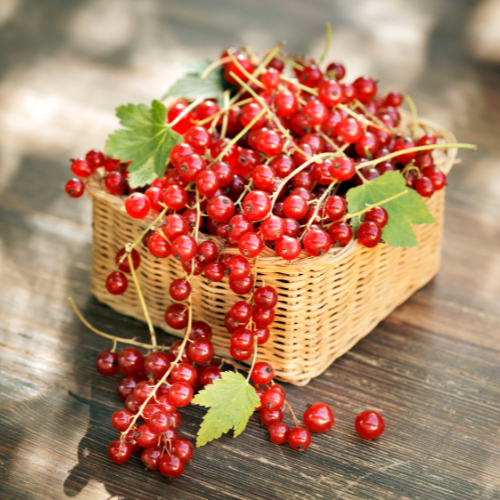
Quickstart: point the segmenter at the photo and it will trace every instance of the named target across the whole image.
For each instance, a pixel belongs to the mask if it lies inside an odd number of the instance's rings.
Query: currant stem
[[[213,62],[205,69],[200,78],[203,82],[213,70],[220,66],[229,62],[230,62],[230,58],[228,57],[224,57]]]
[[[364,209],[352,214],[346,214],[343,218],[342,220],[353,219],[351,218],[357,217],[377,206],[380,206],[384,204],[394,200],[408,193],[408,190],[405,190],[401,192],[384,200],[377,202],[373,204],[367,204],[365,208],[366,209]]]
[[[168,123],[168,125],[171,129],[173,127],[183,118],[194,108],[204,100],[204,98],[199,98],[194,101],[181,112],[172,122]]]
[[[68,299],[75,313],[85,326],[98,335],[111,340],[114,342],[113,349],[115,349],[115,345],[117,342],[121,343],[128,344],[148,349],[155,350],[159,348],[156,346],[143,343],[136,341],[132,339],[127,339],[118,337],[102,332],[91,325],[84,317],[76,305],[73,299],[70,296]],[[164,349],[161,346],[160,349]]]
[[[328,187],[322,195],[317,201],[314,213],[308,222],[301,236],[300,235],[299,241],[302,241],[310,227],[313,224],[324,201],[331,191],[335,186],[337,182],[335,179]]]
[[[247,131],[251,129],[256,122],[263,116],[266,111],[264,108],[258,115],[254,117],[250,123],[235,136],[218,156],[213,162],[221,161],[224,156],[231,147],[235,144],[244,136]]]
[[[276,58],[282,62],[289,65],[294,68],[300,71],[302,71],[306,68],[304,66],[289,58],[281,54],[276,54]]]
[[[151,338],[151,342],[153,346],[156,346],[156,336],[154,328],[143,296],[139,282],[137,278],[133,263],[133,261],[131,253],[127,253],[128,257],[128,260],[130,268],[134,283],[136,287],[138,296],[147,322]]]
[[[223,113],[222,125],[221,130],[221,138],[223,138],[226,136],[228,121],[228,111],[227,111]],[[224,104],[224,108],[227,109],[229,106],[230,92],[231,91],[227,90],[223,93]]]
[[[281,132],[290,142],[295,149],[308,158],[312,158],[308,154],[303,151],[296,143],[291,136],[288,130],[284,128],[282,124],[268,106],[266,102],[249,86],[244,82],[236,75],[231,71],[231,76],[248,92],[257,100],[266,111],[268,115],[278,127]]]
[[[206,118],[202,120],[198,121],[196,121],[196,125],[203,125],[213,120],[218,116],[223,114],[226,113],[232,109],[237,106],[242,106],[249,103],[253,101],[253,98],[248,98],[231,104],[230,104],[225,108],[221,110],[220,110]]]
[[[368,116],[376,123],[382,127],[386,128],[379,118],[374,115],[370,112],[368,110],[365,105],[355,98],[354,101],[357,107],[361,108],[367,116]]]
[[[270,50],[266,56],[256,69],[254,70],[253,75],[253,76],[258,77],[267,66],[272,59],[276,56],[286,43],[285,41],[281,41],[277,46]]]
[[[416,152],[424,151],[436,149],[457,148],[477,150],[477,146],[473,144],[463,143],[445,143],[443,144],[437,144],[424,146],[420,146],[412,148],[405,149],[391,153],[377,159],[362,163],[358,164],[356,168],[358,170],[365,167],[375,165],[396,157],[402,155],[409,153]]]
[[[363,114],[359,114],[352,110],[347,106],[340,103],[336,106],[341,109],[351,116],[357,120],[362,122],[365,124],[386,132],[392,134],[392,131],[384,126],[381,126],[376,123],[372,121],[367,119]]]
[[[249,383],[252,372],[256,362],[258,349],[257,340],[257,338],[255,338],[254,341],[254,355],[253,359],[252,364],[248,373],[247,380],[246,378],[247,383]]]
[[[328,53],[329,48],[330,46],[332,33],[332,29],[330,23],[326,23],[326,41],[324,50],[319,60],[319,64],[318,64],[320,67],[323,63]]]
[[[295,425],[298,427],[300,427],[300,423],[297,419],[292,409],[292,408],[291,404],[287,401],[285,399],[285,404],[287,405],[293,420],[294,420]]]
[[[409,95],[405,95],[405,100],[410,108],[412,114],[413,120],[413,137],[415,140],[418,136],[418,118],[417,109],[415,104],[413,100]]]
[[[232,52],[229,52],[229,57],[230,57],[232,61],[245,76],[256,85],[265,90],[265,86],[256,78],[243,67],[237,59]]]

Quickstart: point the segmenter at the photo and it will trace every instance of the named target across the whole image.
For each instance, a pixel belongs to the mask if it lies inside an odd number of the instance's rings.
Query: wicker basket
[[[277,379],[297,385],[305,385],[313,378],[324,372],[333,361],[345,353],[410,296],[434,277],[439,268],[444,206],[444,190],[435,193],[427,202],[436,222],[430,225],[414,226],[420,246],[411,248],[394,248],[383,243],[370,250],[353,241],[346,247],[333,249],[325,256],[312,258],[303,253],[297,260],[289,263],[278,257],[272,249],[265,248],[259,258],[258,269],[259,278],[277,289],[279,296],[275,320],[271,327],[271,337],[265,345],[259,347],[259,360],[267,360],[274,366]],[[93,201],[93,256],[91,289],[96,298],[120,313],[145,321],[133,282],[129,280],[129,288],[125,294],[117,296],[109,294],[105,287],[105,276],[113,267],[116,252],[128,242],[133,242],[147,223],[132,219],[125,212],[122,198],[106,193],[97,175],[88,185]],[[151,255],[143,246],[139,245],[142,262],[138,272],[138,277],[153,323],[172,334],[182,336],[183,332],[172,330],[165,324],[164,313],[171,301],[168,291],[171,281],[186,274],[174,258],[159,259]],[[229,334],[224,326],[224,316],[234,302],[242,299],[231,291],[226,281],[211,284],[202,276],[194,276],[193,288],[194,318],[206,321],[213,329],[215,351],[229,360]],[[451,170],[456,153],[455,149],[435,151],[435,161],[446,174]],[[420,127],[447,142],[455,142],[455,137],[432,122],[420,120]],[[207,235],[199,235],[203,238],[218,239]],[[238,253],[237,249],[227,249],[232,253]]]

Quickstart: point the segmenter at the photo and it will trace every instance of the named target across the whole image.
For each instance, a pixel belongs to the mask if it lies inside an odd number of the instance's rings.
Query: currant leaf
[[[430,224],[435,220],[421,196],[414,190],[406,187],[406,181],[400,172],[387,172],[381,176],[348,191],[346,196],[349,213],[353,214],[366,208],[366,205],[375,204],[407,190],[407,193],[382,205],[388,211],[389,219],[387,224],[382,231],[382,238],[385,242],[394,247],[411,247],[419,245],[412,224]],[[360,217],[355,217],[351,222],[354,230],[360,225]]]
[[[180,97],[191,100],[199,98],[212,98],[218,101],[220,107],[223,103],[223,92],[232,88],[225,79],[223,75],[223,70],[220,66],[209,73],[205,80],[201,80],[201,76],[205,70],[212,62],[208,60],[193,61],[188,64],[188,72],[174,83],[163,97],[162,100],[172,97]]]
[[[208,385],[193,398],[192,403],[210,408],[204,418],[199,430],[196,445],[200,447],[211,441],[220,437],[234,427],[234,438],[244,431],[250,417],[254,411],[261,403],[253,386],[249,384],[241,374],[229,371],[221,373],[221,378]]]
[[[129,172],[128,182],[132,188],[144,186],[163,176],[171,148],[182,141],[182,136],[170,129],[166,122],[166,108],[160,101],[154,100],[151,107],[144,104],[131,104],[120,106],[117,110],[116,115],[120,120],[120,124],[127,128],[118,130],[109,136],[106,146],[106,153],[125,162],[131,161],[127,168]]]

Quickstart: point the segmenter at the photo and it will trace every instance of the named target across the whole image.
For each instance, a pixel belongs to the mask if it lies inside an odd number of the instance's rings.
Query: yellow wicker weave
[[[420,225],[414,227],[420,246],[411,248],[394,248],[383,243],[370,250],[354,242],[343,248],[336,248],[320,258],[313,258],[304,253],[293,262],[285,262],[271,249],[265,248],[258,260],[258,278],[277,289],[279,296],[275,320],[271,327],[271,337],[265,345],[259,347],[258,359],[269,361],[274,367],[277,379],[300,386],[324,372],[333,361],[345,353],[410,296],[433,278],[439,269],[444,206],[444,189],[434,194],[427,202],[436,222],[430,225]],[[123,198],[105,192],[97,174],[87,185],[93,201],[93,255],[91,289],[97,299],[119,312],[145,321],[144,315],[132,279],[126,293],[118,296],[109,294],[105,287],[105,276],[114,266],[116,252],[127,243],[135,241],[148,222],[131,219],[124,210]],[[172,302],[168,291],[171,281],[186,274],[174,258],[160,259],[153,256],[143,246],[138,245],[142,260],[137,275],[154,325],[181,337],[183,332],[170,329],[164,321],[165,308]],[[193,278],[194,318],[206,321],[213,329],[213,341],[216,353],[229,359],[229,334],[224,326],[224,316],[234,302],[242,299],[230,290],[227,281],[209,284],[202,275]],[[434,151],[435,161],[447,175],[453,164],[456,153],[455,149]],[[429,121],[421,120],[418,126],[448,143],[456,142],[453,135]],[[208,238],[220,242],[217,238],[200,234],[201,239]],[[238,253],[238,249],[227,249],[232,253]]]

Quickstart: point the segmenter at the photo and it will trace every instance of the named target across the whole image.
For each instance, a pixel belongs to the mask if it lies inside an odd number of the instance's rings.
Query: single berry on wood
[[[359,413],[355,420],[355,428],[360,437],[364,439],[373,439],[377,438],[384,432],[385,428],[385,423],[383,417],[378,413],[374,411],[370,410],[366,410]]]

